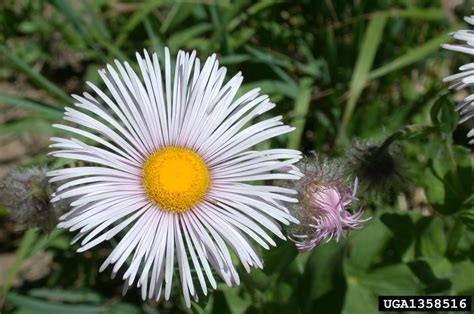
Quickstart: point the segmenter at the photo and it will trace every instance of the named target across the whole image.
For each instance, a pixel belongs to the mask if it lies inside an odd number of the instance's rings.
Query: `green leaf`
[[[300,80],[298,91],[298,95],[295,101],[293,112],[293,118],[291,124],[296,129],[291,133],[289,134],[289,138],[287,146],[288,148],[297,149],[299,148],[304,130],[307,116],[311,100],[312,89],[313,85],[313,79],[309,78],[304,78]]]
[[[459,213],[460,220],[461,220],[463,224],[464,224],[472,231],[474,231],[474,208],[470,208],[472,209],[467,209],[460,212]]]
[[[426,286],[425,293],[445,293],[449,292],[451,285],[450,279],[453,273],[452,272],[453,266],[447,258],[443,257],[421,257],[418,259],[410,263],[410,268],[416,275]]]
[[[471,260],[467,260],[455,264],[453,268],[452,286],[452,290],[454,294],[461,295],[474,295],[474,282],[473,278],[474,270],[474,265]]]
[[[358,56],[350,84],[349,98],[346,104],[338,135],[338,140],[341,140],[341,137],[345,136],[346,129],[359,98],[365,85],[369,78],[369,71],[371,70],[374,59],[380,43],[387,19],[387,15],[375,15],[370,21],[366,29],[361,47],[359,51]]]
[[[472,166],[471,155],[469,149],[458,146],[453,146],[449,143],[443,143],[446,145],[440,145],[439,141],[433,141],[431,149],[426,152],[430,157],[429,164],[425,171],[426,177],[422,182],[426,190],[427,199],[434,208],[443,215],[451,215],[463,210],[468,203],[472,194],[474,171]]]
[[[342,314],[358,314],[377,313],[378,311],[377,301],[376,298],[368,288],[364,286],[353,277],[348,277],[347,290],[345,297],[343,301],[343,305]]]
[[[417,255],[427,257],[435,257],[442,256],[445,254],[447,246],[447,241],[444,232],[444,226],[441,219],[437,217],[424,217],[418,221],[415,227],[416,232],[417,236]]]
[[[393,240],[393,245],[397,255],[403,262],[411,261],[415,259],[415,239],[416,235],[415,224],[421,217],[418,213],[412,213],[408,212],[402,213],[386,213],[381,216],[381,221],[389,228],[392,233]]]
[[[241,289],[235,289],[235,287],[226,287],[222,289],[223,293],[228,305],[232,305],[230,307],[230,313],[235,314],[241,314],[245,313],[247,309],[252,303],[252,301],[248,297],[246,298],[241,295],[240,290]]]
[[[363,277],[358,279],[375,294],[373,295],[417,295],[421,293],[421,288],[422,286],[406,264],[396,264],[377,269],[372,272],[363,275]]]
[[[288,242],[281,243],[277,247],[273,248],[269,251],[265,252],[265,266],[262,271],[268,274],[279,274],[285,270],[288,266],[297,256],[297,251],[295,247],[292,242],[286,241]]]
[[[459,115],[455,112],[453,103],[450,98],[449,94],[445,94],[440,97],[433,105],[430,114],[432,122],[439,130],[445,139],[449,139],[456,128],[459,120]]]
[[[441,219],[437,217],[425,217],[417,212],[398,212],[394,213],[386,213],[381,216],[381,221],[393,232],[393,244],[401,261],[407,262],[412,261],[417,257],[421,256],[428,257],[438,257],[444,255],[447,247],[447,241],[444,232],[444,227]]]
[[[107,314],[140,314],[142,313],[139,308],[135,305],[128,303],[123,302],[119,302],[114,304],[110,306],[111,307],[104,312]]]
[[[378,268],[369,272],[361,272],[357,269],[352,268],[349,264],[345,264],[348,288],[345,299],[343,313],[377,313],[377,298],[381,295],[419,295],[423,290],[423,285],[406,264],[401,263]]]
[[[191,303],[192,308],[199,314],[208,314],[213,313],[214,301],[214,294],[210,294],[209,298],[203,308],[202,302],[198,303],[194,302]]]
[[[311,254],[306,264],[297,286],[299,290],[295,293],[306,296],[299,302],[303,313],[308,313],[315,308],[325,313],[336,313],[341,311],[342,307],[341,302],[336,302],[344,297],[345,280],[342,266],[345,256],[346,241],[337,242],[332,242],[323,244],[312,251],[304,254]]]
[[[351,266],[362,270],[366,270],[379,261],[379,260],[385,251],[386,246],[387,246],[391,236],[390,232],[383,224],[378,217],[373,217],[369,222],[365,223],[364,228],[349,238],[349,246],[350,248],[348,261],[350,262]],[[377,239],[377,242],[372,240]]]
[[[420,294],[422,290],[422,286],[406,264],[396,264],[377,269],[363,276],[363,278],[358,278],[363,281],[363,285],[368,287],[376,295],[416,295]]]

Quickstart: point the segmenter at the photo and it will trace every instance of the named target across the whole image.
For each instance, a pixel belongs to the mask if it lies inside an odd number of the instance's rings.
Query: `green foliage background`
[[[187,311],[207,313],[377,313],[377,295],[474,295],[474,205],[472,157],[465,136],[472,123],[456,127],[458,117],[453,111],[455,96],[450,94],[440,79],[470,60],[465,56],[440,49],[440,43],[450,42],[449,31],[466,27],[461,18],[472,13],[468,1],[455,7],[448,1],[415,0],[303,1],[248,0],[226,1],[198,0],[181,1],[5,0],[0,5],[0,79],[7,88],[0,88],[0,104],[28,109],[21,118],[1,120],[0,135],[38,133],[50,135],[61,134],[49,126],[61,119],[63,107],[72,103],[69,93],[82,93],[87,80],[100,85],[97,70],[115,59],[134,61],[134,53],[144,48],[162,55],[165,45],[175,52],[179,49],[196,50],[202,59],[215,51],[230,74],[242,71],[245,78],[243,91],[258,86],[278,105],[270,114],[281,114],[286,122],[298,127],[296,132],[264,145],[281,145],[334,157],[343,156],[350,142],[356,138],[375,141],[401,130],[406,178],[402,191],[388,197],[359,195],[365,201],[366,217],[373,217],[364,227],[338,243],[326,243],[309,253],[298,254],[290,243],[281,242],[278,247],[263,254],[266,267],[247,274],[240,268],[242,286],[230,288],[220,283],[217,290],[186,309],[176,285],[170,302],[143,302],[134,288],[121,298],[121,278],[109,279],[109,273],[100,274],[96,271],[114,243],[77,255],[69,245],[71,235],[60,230],[44,235],[33,229],[12,234],[0,245],[0,253],[15,252],[15,260],[8,269],[1,269],[3,278],[0,297],[5,313],[178,313]],[[41,250],[53,254],[52,266],[47,277],[11,287],[23,262]],[[16,166],[39,164],[60,165],[46,157],[47,146],[40,151],[25,158]],[[0,209],[1,227],[9,223],[7,209]],[[38,92],[24,96],[24,86]]]

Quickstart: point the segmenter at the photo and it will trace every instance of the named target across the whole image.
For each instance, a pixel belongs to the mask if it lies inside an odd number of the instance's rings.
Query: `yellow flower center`
[[[208,168],[200,156],[190,149],[178,147],[165,147],[149,156],[145,162],[142,171],[143,185],[149,199],[161,208],[173,213],[182,213],[189,210],[203,198],[209,186],[210,180]]]

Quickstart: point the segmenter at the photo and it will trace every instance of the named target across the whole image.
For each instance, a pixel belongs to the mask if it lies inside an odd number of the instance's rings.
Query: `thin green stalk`
[[[346,105],[336,139],[336,144],[338,144],[346,134],[346,130],[356,106],[358,100],[367,81],[377,51],[380,44],[387,19],[387,15],[379,15],[373,17],[367,26],[362,45],[358,55],[350,85],[350,95]]]
[[[23,236],[22,240],[18,249],[17,248],[15,259],[12,265],[8,270],[6,277],[5,284],[2,290],[2,295],[6,297],[19,270],[23,262],[30,254],[32,248],[38,236],[37,230],[32,229],[28,229]]]
[[[300,82],[298,90],[298,94],[295,103],[294,112],[294,116],[290,124],[296,128],[289,136],[288,144],[288,148],[292,148],[295,149],[299,148],[305,125],[308,111],[311,99],[312,88],[313,80],[312,78],[303,78]]]

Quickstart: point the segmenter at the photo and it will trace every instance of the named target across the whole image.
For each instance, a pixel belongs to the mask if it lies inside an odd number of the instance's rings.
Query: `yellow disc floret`
[[[208,189],[210,181],[209,172],[207,166],[199,155],[190,149],[178,147],[165,147],[149,156],[145,162],[142,171],[143,186],[149,199],[162,209],[166,210],[173,213],[183,213],[190,209],[203,198]]]

